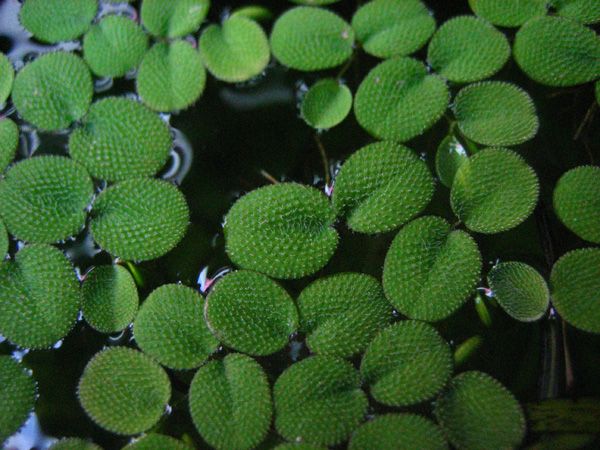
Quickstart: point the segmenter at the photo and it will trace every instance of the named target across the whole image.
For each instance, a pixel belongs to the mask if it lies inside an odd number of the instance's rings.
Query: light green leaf
[[[8,98],[11,92],[13,84],[14,78],[14,69],[11,62],[8,58],[4,53],[0,52],[0,105],[3,105]]]
[[[519,27],[532,18],[545,15],[547,12],[547,0],[469,0],[469,4],[474,13],[492,23],[504,27]]]
[[[350,156],[342,166],[335,179],[335,185],[332,200],[337,213],[346,217],[348,225],[354,231],[365,233],[378,233],[392,230],[397,228],[420,213],[427,205],[433,196],[434,188],[433,180],[426,164],[411,149],[391,141],[385,141],[367,145]]]
[[[10,118],[0,118],[0,172],[4,172],[4,171],[12,161],[15,155],[19,142],[19,130],[16,124]]]
[[[41,130],[50,131],[64,129],[83,116],[87,111],[92,101],[93,89],[92,78],[88,67],[82,59],[75,54],[58,51],[45,54],[29,63],[17,73],[14,83],[12,99],[17,110],[23,118]]]
[[[371,55],[382,58],[389,58],[395,56],[405,56],[418,50],[424,45],[434,32],[436,24],[434,18],[423,2],[419,0],[374,0],[365,4],[358,9],[352,19],[352,26],[356,33],[357,40],[361,43],[364,50]]]
[[[3,222],[0,219],[0,261],[1,261],[5,258],[7,253],[9,249],[9,237],[5,226]]]
[[[122,450],[194,450],[189,445],[179,440],[169,436],[153,433],[149,433],[122,448]]]
[[[190,411],[194,424],[205,441],[214,448],[223,450],[255,448],[264,438],[270,428],[272,412],[271,390],[266,374],[260,365],[250,357],[239,354],[229,354],[222,360],[214,360],[201,367],[195,375],[190,387],[189,398]]]
[[[274,386],[275,426],[279,434],[290,441],[300,440],[312,444],[332,446],[340,443],[347,439],[354,429],[363,421],[368,405],[367,397],[360,387],[361,382],[359,373],[350,363],[338,358],[323,356],[312,356],[288,367],[278,378]]]
[[[142,0],[141,17],[142,23],[146,29],[156,36],[171,38],[178,38],[197,31],[201,23],[206,16],[210,7],[210,0]]]
[[[451,134],[444,138],[437,148],[435,162],[436,172],[439,179],[444,186],[451,188],[455,175],[464,162],[468,160],[469,154],[467,150],[455,135]]]
[[[34,407],[36,396],[36,383],[24,366],[20,364],[10,356],[4,355],[0,355],[0,445],[24,424]]]
[[[481,151],[472,156],[457,171],[451,190],[451,206],[458,218],[471,230],[482,233],[490,234],[497,233],[511,229],[523,222],[531,215],[537,203],[539,191],[538,179],[534,171],[518,153],[502,148],[489,148]]]
[[[422,134],[436,122],[443,114],[448,104],[449,94],[445,83],[438,75],[429,75],[425,66],[419,61],[409,58],[398,58],[384,61],[370,71],[361,83],[355,96],[354,111],[357,120],[362,127],[375,137],[400,141],[406,141]]]
[[[273,27],[270,39],[273,54],[278,61],[285,66],[302,71],[313,71],[322,70],[338,66],[348,59],[353,54],[354,32],[349,24],[337,14],[321,8],[301,6],[287,11],[278,18]]]
[[[260,25],[251,19],[235,14],[222,22],[221,26],[212,24],[204,30],[199,41],[199,51],[203,61],[210,73],[218,79],[229,82],[242,82],[257,76],[265,70],[270,58],[270,51],[268,39]]]
[[[320,80],[311,87],[302,99],[301,108],[301,114],[304,120],[312,127],[318,129],[328,129],[337,125],[343,121],[351,110],[352,104],[352,93],[348,87],[335,79],[328,78]]]
[[[93,183],[85,169],[80,165],[66,157],[58,156],[39,156],[22,160],[9,168],[0,184],[0,214],[9,232],[17,238],[28,242],[53,243],[78,234],[85,226],[86,211],[93,198]]]
[[[376,401],[389,406],[406,406],[416,404],[432,398],[440,391],[451,376],[453,365],[452,353],[449,346],[431,325],[416,321],[401,321],[390,326],[379,333],[369,345],[363,357],[360,368],[362,376],[369,387],[371,395]]]
[[[49,448],[49,450],[102,450],[102,448],[90,441],[78,438],[63,438],[53,444]]]
[[[387,298],[400,312],[410,318],[429,321],[436,321],[445,318],[462,306],[475,287],[479,279],[481,267],[481,257],[476,243],[468,233],[460,230],[452,230],[452,226],[440,217],[427,216],[415,220],[402,228],[392,243],[385,258],[383,274],[383,286]]]
[[[207,297],[205,308],[205,315],[209,328],[218,339],[226,345],[242,352],[254,355],[267,355],[278,351],[287,345],[290,337],[298,328],[298,315],[295,304],[285,289],[264,275],[249,271],[237,271],[228,274],[222,279],[218,281]]]
[[[95,178],[112,181],[118,181],[130,178],[154,175],[166,163],[172,144],[172,139],[168,125],[156,114],[135,100],[122,97],[108,97],[94,103],[80,125],[72,132],[69,139],[69,151],[72,158],[84,165]]]

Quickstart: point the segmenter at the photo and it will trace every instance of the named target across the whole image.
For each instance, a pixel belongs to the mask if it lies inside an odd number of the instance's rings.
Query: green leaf
[[[260,22],[265,22],[273,20],[273,12],[267,7],[261,5],[255,4],[249,4],[251,5],[242,6],[235,8],[231,13],[231,17],[236,16],[242,16],[255,21]]]
[[[356,33],[357,40],[361,43],[363,48],[367,53],[380,58],[389,58],[395,56],[404,56],[419,50],[429,39],[435,30],[436,24],[432,14],[420,0],[373,0],[358,8],[352,19],[352,26]]]
[[[305,5],[314,6],[320,6],[332,4],[341,1],[339,0],[291,0],[292,2]]]
[[[390,406],[406,406],[420,403],[433,397],[440,391],[451,376],[453,365],[453,358],[449,346],[432,326],[423,322],[409,320],[396,323],[381,331],[369,345],[363,357],[360,368],[362,376],[370,388],[371,396],[380,403]]]
[[[386,414],[378,416],[374,419],[364,424],[354,432],[348,446],[349,450],[386,450],[409,449],[434,450],[444,450],[448,448],[446,440],[439,427],[427,418],[419,415],[418,414]]]
[[[90,441],[78,438],[63,438],[53,444],[49,448],[49,450],[102,450],[102,448]]]
[[[125,268],[119,265],[107,265],[96,267],[86,275],[82,285],[82,310],[85,320],[96,330],[103,333],[115,333],[121,331],[131,323],[138,309],[139,299],[136,286],[132,276]]]
[[[2,261],[5,257],[8,252],[9,248],[9,237],[5,226],[3,222],[0,219],[0,261]]]
[[[503,309],[511,316],[517,320],[525,322],[533,321],[542,317],[549,305],[549,292],[548,287],[544,279],[535,269],[528,265],[520,262],[503,262],[494,266],[488,274],[488,283],[493,292],[495,298]]]
[[[468,160],[469,155],[467,150],[454,134],[450,134],[444,138],[437,148],[435,161],[436,173],[441,183],[446,187],[451,188],[455,176],[458,169]]]
[[[600,3],[595,0],[551,0],[551,4],[557,11],[558,15],[569,18],[584,24],[592,24],[600,22]]]
[[[530,216],[534,209],[538,200],[539,188],[538,179],[535,172],[524,160],[520,155],[513,151],[502,148],[489,148],[481,151],[470,157],[468,161],[461,166],[457,172],[451,189],[451,205],[454,212],[461,221],[472,231],[489,234],[497,233],[511,229],[520,224]]]
[[[354,111],[357,120],[362,127],[375,137],[400,141],[406,141],[422,134],[436,122],[443,114],[448,104],[449,96],[448,89],[444,81],[438,75],[429,75],[425,66],[419,61],[409,58],[395,58],[381,63],[371,70],[361,83],[355,97]]]
[[[156,424],[164,412],[171,395],[171,387],[169,378],[163,369],[149,357],[134,349],[123,347],[111,347],[97,353],[87,364],[78,385],[78,394],[81,405],[89,417],[99,426],[116,434],[128,435],[141,433]]]
[[[10,356],[4,355],[0,355],[0,445],[23,425],[29,416],[34,407],[36,396],[36,383],[25,367],[20,364]]]
[[[102,249],[114,256],[130,260],[147,260],[160,257],[173,248],[184,236],[189,220],[189,210],[183,194],[173,185],[165,181],[153,179],[131,179],[112,186],[101,193],[95,201],[91,214],[90,230],[94,239]]]
[[[87,31],[96,15],[98,4],[98,0],[24,0],[19,16],[21,25],[34,35],[35,39],[50,43],[57,43],[61,41],[74,40]]]
[[[504,27],[519,27],[533,17],[542,16],[547,13],[547,0],[469,0],[469,4],[474,13],[492,23]]]
[[[287,443],[279,445],[278,446],[273,449],[275,450],[327,450],[326,447],[316,446],[311,444],[303,443]]]
[[[4,171],[12,161],[15,155],[19,142],[19,130],[16,124],[10,118],[0,118],[0,172],[4,172]]]
[[[600,287],[600,248],[585,248],[569,252],[561,257],[553,266],[550,278],[550,282],[553,305],[564,320],[576,328],[593,333],[600,333],[600,310],[598,306]]]
[[[227,214],[224,227],[227,253],[232,262],[243,268],[262,272],[274,278],[300,278],[314,273],[322,268],[329,260],[337,247],[338,234],[332,226],[335,219],[335,214],[327,198],[320,192],[313,188],[294,183],[280,183],[259,188],[245,195],[236,202]]]
[[[17,238],[28,242],[49,243],[60,241],[77,234],[84,228],[86,211],[93,197],[93,183],[85,169],[74,161],[62,156],[40,156],[26,159],[11,166],[6,173],[5,177],[0,183],[0,214],[9,232]]]
[[[170,436],[153,433],[145,434],[145,435],[124,447],[122,450],[192,450],[194,449],[187,444]]]
[[[361,381],[359,373],[350,363],[338,358],[323,356],[312,356],[288,367],[279,377],[274,386],[275,426],[279,434],[290,441],[300,441],[312,444],[331,446],[345,441],[356,427],[362,422],[367,411],[368,401],[365,394],[360,388]]]
[[[431,200],[434,190],[433,179],[426,164],[410,149],[402,145],[389,141],[385,141],[368,145],[351,155],[342,166],[335,179],[335,186],[332,199],[336,211],[347,218],[348,226],[355,231],[365,233],[378,233],[396,229],[420,213]]]
[[[255,448],[264,438],[270,428],[272,411],[271,391],[267,377],[261,366],[252,358],[239,354],[229,354],[222,360],[214,360],[201,367],[197,372],[190,387],[189,398],[190,411],[194,424],[204,440],[212,447],[223,450]]]
[[[447,21],[436,31],[428,47],[427,59],[430,66],[437,72],[449,80],[462,83],[477,81],[490,77],[499,71],[510,57],[510,47],[505,35],[485,20],[472,16],[458,16]]]
[[[79,284],[71,262],[57,249],[47,245],[36,244],[25,247],[16,254],[15,259],[0,262],[0,334],[13,343],[23,348],[38,349],[48,348],[67,335],[76,322],[80,304]]]
[[[108,97],[94,103],[78,128],[71,133],[69,140],[69,151],[72,158],[86,167],[92,176],[103,180],[116,181],[131,178],[154,175],[166,163],[172,144],[172,139],[168,125],[153,112],[137,101],[123,97]]]
[[[99,22],[91,27],[84,37],[83,46],[84,58],[94,74],[103,77],[121,77],[139,65],[148,47],[148,39],[142,28],[133,21],[123,16],[115,15],[107,15]]]
[[[600,244],[600,166],[581,166],[568,171],[562,175],[554,189],[553,204],[556,214],[567,227],[581,238],[594,243]]]
[[[226,345],[242,352],[254,355],[267,355],[278,351],[288,344],[289,336],[298,329],[298,315],[295,304],[285,289],[264,275],[254,272],[242,270],[230,273],[218,281],[207,297],[205,308],[205,316],[209,327],[216,337]]]
[[[135,320],[133,332],[136,341],[141,350],[162,364],[173,369],[191,369],[199,366],[213,353],[217,350],[219,343],[213,336],[209,330],[204,319],[204,300],[196,291],[183,285],[175,284],[162,285],[153,291],[143,303]]]
[[[199,26],[206,16],[210,7],[210,0],[172,0],[168,1],[160,0],[143,0],[141,10],[141,19],[144,26],[151,34],[161,37],[174,38],[181,37],[194,32],[198,30]]]
[[[285,66],[302,71],[314,71],[332,68],[341,64],[352,56],[354,40],[354,32],[349,24],[338,15],[330,11],[315,7],[302,6],[293,8],[287,11],[278,18],[273,27],[270,40],[273,54],[278,61]]]
[[[436,321],[447,317],[464,304],[479,280],[481,265],[481,257],[476,243],[468,233],[460,230],[452,230],[452,226],[442,218],[431,216],[426,216],[413,221],[400,230],[391,245],[385,259],[383,274],[383,286],[387,299],[403,314],[413,319]]]
[[[14,78],[14,69],[12,63],[4,53],[0,52],[0,105],[3,105],[8,98],[11,92],[13,84]]]
[[[268,39],[260,25],[251,19],[239,15],[235,15],[224,20],[221,26],[213,24],[204,30],[199,41],[199,51],[203,61],[210,73],[218,79],[229,82],[240,82],[248,80],[262,73],[269,62],[270,56],[270,51]]]
[[[14,82],[12,97],[15,106],[18,112],[24,119],[40,129],[46,131],[53,131],[67,128],[86,113],[92,101],[93,89],[92,78],[88,67],[82,59],[75,54],[58,51],[42,55],[27,65],[18,72]]]
[[[138,70],[136,84],[137,91],[143,102],[152,109],[160,111],[176,111],[188,108],[199,99],[204,89],[206,81],[206,73],[199,52],[187,41],[176,40],[170,43],[160,42],[154,45],[145,55]]]
[[[306,334],[306,343],[312,353],[343,357],[350,357],[363,351],[379,330],[389,324],[392,318],[392,309],[385,297],[379,281],[370,275],[355,273],[342,273],[316,280],[303,290],[297,300],[300,322],[300,331]]]
[[[518,86],[510,83],[498,81],[486,81],[467,86],[459,91],[454,101],[453,109],[460,131],[468,138],[478,143],[490,146],[507,146],[518,145],[531,139],[537,134],[539,123],[534,104],[530,96]]]
[[[507,389],[490,375],[476,371],[460,373],[449,384],[445,392],[441,394],[435,405],[434,414],[449,440],[455,447],[469,449],[512,448],[519,447],[525,433],[525,419],[519,403]]]
[[[335,79],[328,78],[320,80],[311,87],[302,99],[301,108],[301,114],[306,123],[317,129],[328,129],[337,125],[343,121],[350,112],[352,105],[352,93],[348,87]]]
[[[515,60],[526,75],[539,83],[550,86],[572,86],[589,82],[595,80],[600,72],[600,38],[594,31],[567,18],[551,17],[543,17],[529,21],[516,34],[513,50]]]

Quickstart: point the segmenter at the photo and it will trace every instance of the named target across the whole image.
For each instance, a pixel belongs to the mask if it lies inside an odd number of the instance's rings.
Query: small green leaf
[[[19,16],[21,24],[39,40],[50,43],[57,43],[61,41],[74,40],[86,32],[95,16],[98,8],[98,0],[24,0]]]
[[[363,48],[367,53],[380,58],[389,58],[395,56],[405,56],[418,50],[424,45],[434,32],[436,24],[432,14],[420,0],[373,0],[358,8],[352,19],[352,26],[356,33],[356,38],[361,43]]]
[[[0,118],[0,172],[4,172],[4,171],[12,161],[15,155],[19,142],[19,130],[16,124],[10,118]]]
[[[303,290],[297,300],[300,320],[300,331],[307,334],[306,343],[312,353],[343,357],[350,357],[363,351],[379,330],[389,324],[392,318],[392,309],[385,297],[379,281],[369,275],[354,273],[342,273],[316,280]]]
[[[600,333],[600,311],[598,307],[600,288],[600,248],[585,248],[572,251],[562,256],[554,265],[551,272],[550,281],[553,305],[565,321],[577,328],[593,333]]]
[[[102,448],[90,441],[78,438],[63,438],[51,445],[48,450],[102,450]]]
[[[171,38],[178,38],[197,31],[201,23],[206,16],[210,7],[210,0],[143,0],[141,10],[141,19],[144,26],[151,33],[156,36]]]
[[[229,354],[222,360],[214,360],[201,367],[197,372],[190,387],[189,398],[190,411],[194,424],[204,440],[213,447],[220,450],[240,449],[241,450],[254,448],[263,440],[271,425],[272,408],[271,391],[267,377],[261,366],[252,358],[239,354]]]
[[[102,249],[115,256],[130,260],[147,260],[160,257],[173,248],[184,236],[189,220],[189,210],[183,194],[173,185],[164,181],[153,179],[131,179],[112,186],[101,193],[95,201],[91,214],[90,230],[94,239]]]
[[[402,313],[410,318],[429,321],[436,321],[447,317],[464,304],[479,280],[481,265],[481,257],[476,243],[468,233],[460,230],[452,230],[452,226],[440,217],[427,216],[415,220],[402,228],[391,244],[385,259],[383,274],[383,287],[389,301]]]
[[[205,316],[209,327],[218,339],[226,345],[242,352],[254,355],[266,355],[274,353],[287,345],[290,335],[296,331],[298,326],[298,315],[295,304],[285,289],[264,275],[254,272],[242,270],[230,273],[216,283],[207,298],[205,306]]]
[[[479,16],[496,25],[506,27],[519,27],[532,18],[545,15],[547,12],[547,0],[469,0],[469,4],[474,13]]]
[[[581,238],[594,243],[600,244],[600,166],[581,166],[568,171],[562,175],[555,188],[553,196],[553,204],[556,214],[567,227]]]
[[[426,164],[409,148],[391,141],[385,141],[368,145],[351,155],[342,166],[335,179],[335,186],[332,199],[336,211],[347,218],[348,226],[355,231],[365,233],[377,233],[394,230],[417,215],[425,208],[433,196],[434,188],[433,179]]]
[[[584,24],[594,24],[600,22],[600,3],[595,0],[551,0],[551,4],[557,11],[558,15],[569,18]]]
[[[14,82],[12,97],[16,109],[23,118],[41,130],[50,131],[64,129],[83,116],[87,111],[92,101],[93,89],[92,78],[88,67],[80,57],[72,53],[58,51],[45,54],[30,62],[18,72]]]
[[[218,79],[229,82],[240,82],[248,80],[262,73],[269,62],[270,52],[268,38],[259,24],[248,18],[235,14],[222,22],[221,26],[213,24],[204,30],[199,41],[199,51],[203,61],[210,73]]]
[[[544,279],[535,269],[528,265],[520,262],[503,262],[494,266],[488,274],[488,283],[493,292],[495,298],[503,309],[511,316],[516,319],[525,322],[537,320],[546,312],[549,304],[549,292],[548,287]]]
[[[169,284],[161,286],[153,291],[143,303],[135,320],[133,333],[136,341],[141,350],[165,366],[175,369],[191,369],[199,366],[213,353],[217,350],[219,343],[213,336],[209,330],[204,319],[204,300],[197,292],[190,288],[179,284]]]
[[[483,339],[480,335],[475,335],[470,337],[463,342],[456,346],[453,357],[455,367],[459,367],[466,362],[479,350],[483,343]]]
[[[451,81],[463,83],[477,81],[490,77],[500,70],[510,56],[510,47],[508,41],[504,35],[485,20],[472,16],[458,16],[447,21],[437,30],[429,44],[427,58],[429,64],[435,71]]]
[[[57,249],[47,245],[36,244],[25,247],[17,253],[14,259],[0,262],[0,334],[15,344],[23,348],[40,349],[48,348],[68,334],[76,322],[80,304],[79,284],[71,262]]]
[[[123,16],[115,15],[107,15],[99,22],[91,27],[84,37],[83,46],[84,58],[94,74],[103,77],[121,77],[139,65],[148,47],[148,39],[142,28],[133,21]]]
[[[490,146],[510,146],[520,144],[531,139],[537,134],[539,123],[534,104],[530,96],[522,89],[511,83],[496,81],[486,81],[470,85],[460,90],[455,99],[453,109],[460,131],[468,138],[478,143]]]
[[[124,447],[122,450],[192,450],[194,449],[187,444],[170,436],[153,433],[145,434],[145,435]]]
[[[327,450],[327,447],[316,446],[311,444],[303,443],[285,443],[281,444],[274,448],[274,450]]]
[[[338,15],[330,11],[315,7],[302,6],[293,8],[287,11],[278,18],[273,27],[270,39],[273,54],[278,61],[285,66],[302,71],[313,71],[322,70],[338,66],[352,56],[354,40],[354,32],[349,24]]]
[[[11,92],[13,84],[14,78],[14,69],[12,63],[4,53],[0,52],[0,105],[3,105],[8,98]]]
[[[0,214],[9,232],[17,238],[28,242],[49,243],[60,241],[77,234],[84,228],[86,211],[93,197],[93,183],[85,169],[80,165],[66,157],[58,156],[40,156],[26,159],[11,166],[0,184]]]
[[[443,114],[448,104],[449,96],[448,89],[443,79],[436,75],[429,75],[425,66],[419,61],[409,58],[395,58],[381,63],[371,70],[361,83],[355,96],[354,111],[357,120],[362,127],[375,137],[400,141],[405,141],[422,134],[436,122]]]
[[[600,72],[600,38],[595,31],[567,18],[553,17],[542,17],[529,21],[516,34],[513,50],[515,60],[522,70],[531,78],[539,83],[550,86],[571,86],[585,83],[595,80]]]
[[[288,367],[279,377],[274,386],[275,426],[279,434],[290,441],[300,441],[312,444],[332,446],[343,442],[364,419],[368,404],[367,396],[360,388],[361,381],[359,373],[350,363],[338,358],[323,356],[312,356]]]
[[[227,214],[224,229],[227,254],[233,262],[243,268],[262,272],[274,278],[299,278],[312,274],[324,267],[335,251],[338,241],[338,234],[332,226],[335,219],[334,212],[326,196],[313,188],[294,183],[282,183],[259,188],[245,195],[236,202]]]
[[[186,109],[199,99],[204,89],[206,81],[206,73],[199,52],[187,41],[176,40],[170,43],[164,42],[157,43],[146,53],[139,67],[136,83],[137,91],[143,102],[152,109],[160,111],[175,111]]]
[[[409,449],[434,450],[444,450],[448,448],[446,440],[440,428],[430,420],[420,415],[406,414],[387,414],[381,415],[359,427],[353,434],[348,447],[349,450],[386,450]]]
[[[132,322],[138,308],[139,299],[136,286],[132,276],[124,267],[117,265],[97,266],[87,274],[82,285],[82,310],[85,320],[95,329],[103,333],[115,333],[121,331]]]
[[[337,125],[343,121],[350,112],[352,105],[352,93],[348,87],[335,79],[323,79],[312,85],[302,100],[301,107],[301,114],[304,120],[312,127],[318,129],[328,129]]]
[[[468,449],[517,448],[523,439],[525,432],[525,419],[521,408],[518,402],[506,388],[491,376],[481,372],[471,371],[462,373],[455,377],[440,396],[435,405],[434,414],[449,440],[455,447]]]
[[[264,22],[269,21],[273,19],[273,14],[271,10],[267,7],[261,5],[255,4],[243,6],[234,9],[231,14],[232,17],[237,15],[242,16],[255,21],[260,22]]]
[[[471,230],[482,233],[490,234],[497,233],[514,228],[528,218],[535,208],[538,198],[539,186],[536,174],[520,155],[513,151],[502,148],[489,148],[481,151],[470,157],[468,161],[461,166],[457,172],[451,189],[451,206],[458,218]]]
[[[450,134],[444,138],[437,148],[435,162],[436,172],[442,184],[450,189],[457,171],[468,159],[469,155],[467,150],[454,134]]]
[[[322,6],[331,4],[341,1],[339,0],[290,0],[295,3],[300,4],[311,6]]]
[[[99,426],[116,434],[128,435],[141,433],[156,424],[164,412],[171,395],[171,387],[169,378],[165,371],[149,357],[142,353],[133,349],[124,347],[111,347],[96,354],[87,364],[78,385],[78,394],[81,405],[89,417]]]
[[[69,151],[72,158],[84,165],[95,178],[111,181],[119,181],[123,179],[154,175],[166,163],[172,143],[172,139],[168,125],[153,112],[137,101],[123,97],[108,97],[94,103],[80,125],[72,132],[69,139]]]
[[[24,424],[34,407],[36,396],[36,383],[24,366],[20,364],[10,356],[0,355],[0,445]]]
[[[406,406],[416,404],[432,398],[440,391],[451,376],[453,364],[452,354],[449,346],[432,326],[422,322],[409,320],[398,322],[381,331],[369,345],[363,357],[360,369],[365,382],[369,385],[371,395],[376,401],[389,406]]]

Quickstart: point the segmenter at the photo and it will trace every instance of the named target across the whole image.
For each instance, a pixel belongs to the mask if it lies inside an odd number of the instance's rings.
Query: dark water
[[[313,131],[299,117],[297,104],[301,90],[323,76],[335,76],[336,71],[306,74],[289,70],[272,63],[261,78],[242,85],[225,84],[209,78],[204,94],[193,108],[167,118],[173,128],[177,143],[172,160],[161,175],[179,183],[190,205],[192,222],[182,243],[165,257],[137,266],[146,281],[140,292],[142,299],[159,284],[178,282],[194,286],[202,270],[209,278],[231,266],[223,250],[222,219],[233,202],[243,193],[269,183],[263,172],[279,180],[292,180],[324,188],[324,171]],[[551,210],[551,191],[562,173],[581,164],[600,164],[600,113],[597,107],[591,121],[573,139],[594,100],[592,84],[566,89],[549,89],[529,81],[511,60],[494,79],[513,81],[528,91],[533,98],[540,117],[540,131],[536,138],[516,149],[535,169],[541,181],[541,202],[534,215],[515,230],[492,236],[477,235],[487,271],[497,260],[520,260],[532,265],[547,277],[553,262],[568,250],[588,246],[560,224]],[[523,403],[550,396],[600,396],[600,337],[565,327],[555,317],[524,325],[511,319],[498,308],[490,306],[493,322],[490,328],[483,326],[471,301],[456,314],[435,326],[454,346],[474,335],[481,335],[485,343],[461,369],[486,370],[510,388]],[[22,352],[23,363],[33,370],[39,385],[39,399],[35,411],[41,430],[48,436],[87,436],[107,449],[119,448],[129,440],[114,436],[94,425],[85,415],[76,398],[76,384],[89,358],[106,345],[132,345],[130,331],[110,338],[95,332],[81,320],[56,350]],[[380,277],[385,254],[394,233],[370,237],[351,233],[340,223],[341,245],[332,260],[322,272],[308,279],[283,283],[294,297],[306,284],[322,274],[349,271],[365,272]],[[170,412],[163,417],[156,430],[175,436],[188,435],[198,448],[206,447],[190,422],[185,394],[193,372],[170,372],[173,388]],[[51,48],[29,40],[6,13],[19,2],[15,0],[0,0],[0,47],[18,65]],[[371,140],[350,115],[341,125],[319,136],[327,153],[331,172],[350,154]],[[19,158],[27,157],[32,152],[66,154],[66,134],[39,134],[23,126]],[[82,273],[93,265],[112,263],[109,255],[95,250],[85,231],[79,237],[62,245]],[[299,335],[287,350],[259,360],[273,381],[295,358],[307,355]],[[435,149],[449,129],[443,118],[428,133],[407,143],[433,167]],[[469,12],[466,1],[427,1],[439,24],[453,16]],[[353,93],[363,77],[378,61],[362,52],[344,76]],[[97,81],[97,97],[136,93],[132,78]],[[448,189],[438,184],[434,200],[425,213],[452,218]],[[209,20],[213,23],[241,2],[213,0]],[[346,0],[332,7],[349,19],[357,4]],[[567,393],[563,341],[568,345],[569,366],[574,376]],[[277,14],[291,4],[280,0],[259,1]],[[9,354],[18,350],[8,343],[1,342],[0,354]],[[428,403],[410,409],[427,413]],[[549,358],[551,348],[558,350],[556,360]],[[49,441],[38,440],[36,444],[43,449]],[[78,44],[68,44],[64,48],[76,49]],[[424,61],[424,50],[415,55]],[[1,114],[11,113],[9,104]],[[514,31],[505,30],[511,40]],[[454,94],[460,86],[450,86]],[[278,443],[274,435],[268,442]],[[26,430],[32,438],[32,426]]]

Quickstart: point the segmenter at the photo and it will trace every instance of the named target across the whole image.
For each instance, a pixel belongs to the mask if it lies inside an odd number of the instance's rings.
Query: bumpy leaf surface
[[[20,364],[10,356],[1,354],[0,359],[0,445],[21,427],[27,419],[34,407],[36,396],[36,383],[25,367]]]
[[[0,105],[4,104],[11,92],[13,84],[14,78],[14,69],[11,62],[8,58],[4,53],[0,52]]]
[[[196,31],[206,16],[210,6],[210,0],[143,0],[141,10],[141,19],[144,27],[154,35],[162,37],[173,38],[181,37]]]
[[[5,118],[0,118],[0,172],[3,172],[8,166],[14,158],[19,142],[19,130],[16,124],[11,119]]]
[[[183,442],[170,436],[153,433],[149,433],[136,440],[132,443],[126,446],[121,450],[194,450],[190,446]]]
[[[494,24],[505,27],[519,27],[531,18],[545,15],[547,11],[547,0],[469,0],[469,4],[474,13]]]
[[[569,18],[584,24],[592,24],[600,22],[600,3],[594,0],[554,0],[550,2],[557,11],[558,15]]]
[[[334,79],[322,79],[313,85],[303,97],[301,107],[301,114],[304,120],[312,127],[318,129],[328,129],[335,126],[344,120],[351,110],[352,104],[352,94],[349,88],[345,85]]]

